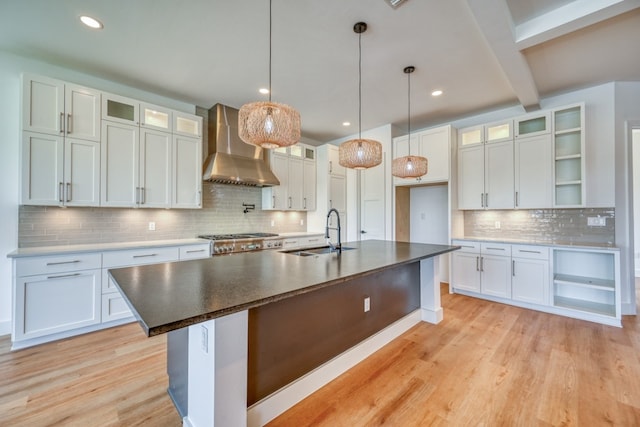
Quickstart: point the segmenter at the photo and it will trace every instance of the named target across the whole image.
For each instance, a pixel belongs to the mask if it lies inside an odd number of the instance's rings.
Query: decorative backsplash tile
[[[514,239],[533,242],[564,243],[582,243],[615,244],[615,208],[585,208],[583,209],[556,209],[522,210],[468,211],[464,211],[464,237]],[[588,217],[598,217],[605,218],[606,226],[588,226]]]
[[[255,232],[272,232],[276,233],[306,231],[307,217],[306,212],[261,211],[262,193],[259,187],[235,186],[203,182],[203,209],[144,209],[122,208],[70,208],[27,206],[19,206],[19,227],[18,244],[21,248],[28,247],[173,239],[193,238],[200,234]],[[255,210],[244,213],[242,203],[255,204]],[[156,231],[148,231],[148,222],[155,222]]]

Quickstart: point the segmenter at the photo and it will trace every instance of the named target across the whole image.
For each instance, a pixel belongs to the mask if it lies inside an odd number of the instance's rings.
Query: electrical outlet
[[[148,225],[148,230],[151,231],[155,231],[156,229],[156,223],[154,222],[149,222]]]
[[[588,226],[593,226],[602,227],[606,226],[606,217],[588,217]]]
[[[300,219],[300,225],[303,226],[304,226],[304,219]]]
[[[425,212],[421,212],[420,214],[420,218],[421,220],[425,220],[426,219],[426,215]]]
[[[495,229],[501,229],[501,222],[499,221],[495,221],[494,225]]]
[[[365,297],[364,300],[364,312],[369,312],[370,310],[370,297]]]
[[[271,227],[274,227],[275,225],[275,220],[271,220]]]
[[[206,354],[208,354],[208,330],[206,326],[202,325],[201,326],[201,343],[202,351]]]

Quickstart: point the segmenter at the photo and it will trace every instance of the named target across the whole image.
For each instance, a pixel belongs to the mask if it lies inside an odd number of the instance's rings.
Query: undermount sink
[[[286,251],[282,251],[283,253],[290,254],[298,256],[310,256],[322,254],[338,253],[341,251],[337,249],[333,249],[329,246],[318,247],[301,249],[290,250]],[[356,249],[351,247],[342,247],[341,250],[344,251]]]

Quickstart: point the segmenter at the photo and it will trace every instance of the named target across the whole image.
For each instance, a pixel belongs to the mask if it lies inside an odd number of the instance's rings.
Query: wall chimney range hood
[[[269,186],[280,185],[278,178],[272,173],[268,163],[264,159],[265,154],[262,148],[244,143],[238,135],[238,110],[221,104],[216,104],[208,112],[209,123],[208,130],[208,156],[205,162],[203,179],[212,182],[253,186]]]

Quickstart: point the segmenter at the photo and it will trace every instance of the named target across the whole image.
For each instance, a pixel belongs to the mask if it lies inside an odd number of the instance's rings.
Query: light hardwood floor
[[[272,422],[270,426],[425,426],[429,425],[540,426],[600,426],[605,425],[640,426],[640,320],[634,316],[624,318],[624,328],[620,329],[536,312],[447,293],[443,287],[444,321],[438,325],[421,323],[359,365],[314,394]],[[165,356],[166,342],[164,336],[147,339],[136,323],[16,352],[10,352],[8,337],[0,338],[0,426],[44,426],[49,425],[106,426],[180,426],[181,422],[166,392]]]

